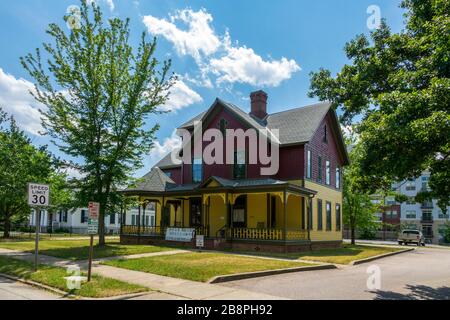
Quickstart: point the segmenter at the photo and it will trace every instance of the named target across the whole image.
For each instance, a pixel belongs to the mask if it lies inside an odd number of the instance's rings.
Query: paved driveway
[[[349,299],[353,300],[362,299],[450,299],[450,249],[420,248],[414,251],[378,260],[357,266],[346,266],[337,270],[327,270],[295,273],[231,282],[222,285],[230,287],[244,289],[292,299]],[[381,290],[369,290],[366,283],[371,274],[367,273],[369,266],[378,266],[381,273]]]
[[[54,300],[61,299],[61,297],[40,289],[18,282],[14,281],[1,277],[0,278],[0,300]]]

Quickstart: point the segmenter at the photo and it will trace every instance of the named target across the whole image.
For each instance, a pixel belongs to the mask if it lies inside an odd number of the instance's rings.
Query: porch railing
[[[134,226],[122,226],[122,234],[124,235],[139,236],[137,235],[146,236],[161,237],[165,237],[166,230],[171,227],[151,226],[140,226],[142,227]],[[197,235],[205,235],[207,238],[209,235],[209,227],[199,226],[201,227],[193,227]],[[175,228],[180,228],[178,227],[172,227]],[[186,229],[189,227],[185,227]]]
[[[245,240],[263,240],[280,241],[284,240],[284,229],[260,228],[231,228],[227,230],[227,237],[232,239]],[[308,234],[306,230],[300,230],[288,229],[286,233],[286,240],[289,241],[308,240]]]

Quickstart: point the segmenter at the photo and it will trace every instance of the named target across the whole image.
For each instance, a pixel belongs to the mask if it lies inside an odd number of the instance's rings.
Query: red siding
[[[330,161],[331,167],[330,174],[331,176],[330,187],[335,187],[335,169],[338,164],[341,168],[343,162],[337,150],[336,138],[331,129],[331,118],[328,114],[312,139],[306,146],[300,145],[285,147],[280,148],[280,164],[278,173],[273,178],[283,180],[295,180],[304,178],[306,157],[305,150],[312,150],[312,177],[313,181],[317,181],[317,159],[319,155],[322,157],[323,173],[323,183],[325,186],[325,175],[326,171],[325,166],[326,160]],[[229,112],[218,106],[218,112],[211,120],[204,130],[212,128],[219,129],[219,123],[221,119],[227,120],[227,129],[248,129],[247,125],[238,120]],[[217,176],[229,179],[233,179],[232,165],[221,164],[203,165],[203,181],[212,176]],[[266,176],[261,176],[260,171],[261,167],[268,167],[260,164],[247,165],[247,178],[269,178]],[[182,184],[192,183],[192,168],[190,164],[184,164]],[[328,128],[328,144],[322,141],[325,124]],[[181,172],[173,174],[175,178],[178,173],[181,181]],[[208,145],[204,143],[203,150]],[[224,156],[226,147],[224,143]],[[248,151],[248,141],[247,146]]]
[[[326,186],[326,161],[330,161],[330,187],[335,188],[336,182],[336,167],[338,166],[342,168],[343,160],[340,156],[337,147],[337,138],[333,133],[331,125],[331,118],[329,113],[322,122],[310,142],[305,147],[305,152],[304,161],[307,162],[307,156],[306,154],[307,150],[311,150],[312,175],[311,177],[312,181],[317,182],[318,174],[318,157],[321,156],[322,160],[322,184]],[[328,137],[328,141],[326,144],[323,140],[324,136],[325,126],[327,126]],[[341,188],[342,186],[342,170],[341,172]]]
[[[169,175],[173,181],[177,184],[182,184],[181,175],[181,167],[178,168],[166,169],[163,170],[164,173],[169,174]]]

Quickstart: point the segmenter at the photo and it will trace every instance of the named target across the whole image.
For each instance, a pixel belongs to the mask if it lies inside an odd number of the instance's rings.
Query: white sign
[[[28,186],[28,204],[31,206],[49,206],[50,186],[48,185],[37,184],[33,183],[29,183]]]
[[[98,221],[97,219],[93,219],[89,218],[88,221],[88,235],[94,235],[98,234]]]
[[[89,218],[94,220],[98,220],[99,219],[99,215],[100,205],[99,203],[91,202],[89,204]]]
[[[204,246],[204,235],[197,235],[196,238],[196,247],[201,248],[205,247]]]
[[[184,242],[188,242],[192,241],[194,233],[195,233],[195,229],[191,228],[168,228],[166,232],[166,235],[165,240],[170,241]]]

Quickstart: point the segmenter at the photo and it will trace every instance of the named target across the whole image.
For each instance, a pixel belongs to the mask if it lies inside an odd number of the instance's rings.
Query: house
[[[424,190],[428,190],[428,181],[430,177],[430,173],[425,170],[419,177],[409,180],[402,181],[394,184],[392,189],[398,193],[407,196],[408,200],[402,203],[397,203],[400,207],[400,221],[403,228],[416,229],[421,231],[429,242],[437,244],[442,241],[443,237],[442,234],[445,227],[450,224],[450,205],[444,212],[438,207],[436,198],[434,199],[420,203],[416,202],[415,198],[420,191]]]
[[[47,210],[41,210],[40,215],[40,231],[44,233],[62,233],[83,234],[87,234],[88,226],[88,208],[78,208],[73,210],[59,210],[55,213],[48,212]],[[120,215],[116,213],[112,214],[109,214],[105,219],[106,234],[119,234],[120,226]],[[28,225],[34,227],[36,224],[36,213],[35,209],[32,209],[29,218]]]
[[[136,198],[139,204],[138,215],[143,213],[151,203],[156,207],[156,225],[151,227],[140,224],[122,226],[121,243],[155,243],[164,241],[168,228],[195,230],[196,235],[204,235],[206,248],[235,248],[249,250],[296,251],[322,247],[338,247],[342,242],[342,168],[349,163],[348,156],[336,114],[330,103],[320,103],[309,106],[271,114],[267,110],[268,95],[263,91],[251,93],[251,112],[247,113],[237,106],[217,98],[209,109],[180,126],[178,131],[183,140],[183,150],[177,152],[182,161],[174,161],[172,153],[166,156],[134,186],[122,191],[126,196]],[[208,161],[207,157],[217,139],[210,138],[220,132],[226,141],[209,155],[223,153],[228,161]],[[261,155],[264,148],[271,157],[270,166],[274,165],[278,170],[268,169],[268,162],[260,158],[254,160],[254,153]],[[256,130],[259,143],[252,142],[250,133],[239,142],[239,137],[231,135],[237,132],[243,133]],[[198,130],[205,132],[199,144],[195,135]]]

